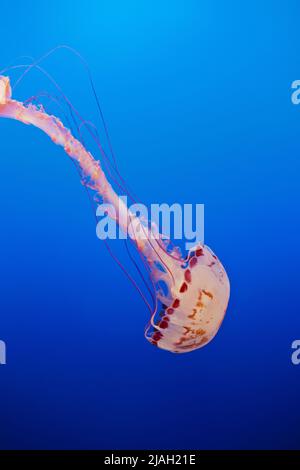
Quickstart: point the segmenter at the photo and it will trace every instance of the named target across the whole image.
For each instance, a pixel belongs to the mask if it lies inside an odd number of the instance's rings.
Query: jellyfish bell
[[[223,320],[229,298],[229,281],[225,270],[221,263],[206,245],[199,245],[189,251],[187,258],[183,258],[178,249],[169,250],[155,226],[132,213],[122,198],[118,196],[107,179],[101,165],[85,147],[57,117],[47,114],[44,108],[25,103],[12,99],[9,77],[0,76],[0,117],[14,119],[26,124],[30,124],[38,128],[48,135],[54,143],[62,147],[79,170],[82,183],[96,193],[105,203],[110,203],[115,209],[113,217],[126,234],[130,226],[130,235],[147,267],[155,289],[155,302],[150,321],[145,331],[145,336],[152,344],[169,351],[179,353],[192,351],[205,345],[215,336]],[[157,310],[158,301],[163,305],[161,311]]]
[[[224,317],[228,303],[230,291],[229,279],[224,268],[218,259],[206,245],[199,245],[190,251],[185,265],[172,258],[168,261],[173,279],[166,273],[161,276],[168,288],[168,295],[158,292],[158,296],[162,302],[163,307],[157,319],[153,319],[146,336],[149,341],[160,348],[176,353],[189,352],[204,346],[213,339],[220,327]],[[161,277],[156,272],[156,278]]]

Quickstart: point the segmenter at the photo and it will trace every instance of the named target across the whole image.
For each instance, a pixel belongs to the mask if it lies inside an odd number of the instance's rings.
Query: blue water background
[[[227,315],[219,334],[209,346],[192,354],[173,355],[154,348],[145,341],[142,333],[149,315],[142,301],[95,236],[95,223],[86,194],[72,165],[61,149],[36,129],[10,121],[0,121],[1,194],[0,273],[0,338],[7,342],[7,366],[0,366],[0,448],[113,448],[223,448],[299,448],[300,436],[300,366],[291,365],[291,341],[300,338],[299,293],[299,202],[300,108],[291,104],[291,82],[300,78],[299,29],[299,2],[263,1],[134,1],[5,1],[1,1],[1,67],[22,54],[37,57],[58,44],[70,44],[82,53],[90,65],[109,128],[120,169],[130,187],[146,205],[155,202],[205,203],[205,241],[218,255],[228,270],[232,292]],[[77,59],[62,50],[44,63],[86,119],[97,120],[97,112],[85,71]],[[23,100],[51,87],[38,72],[31,72],[14,95]]]

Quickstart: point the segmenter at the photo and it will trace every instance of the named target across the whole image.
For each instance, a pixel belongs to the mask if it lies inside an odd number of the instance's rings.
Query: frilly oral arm
[[[156,244],[156,253],[151,249],[152,243],[150,240],[151,236],[151,232],[143,223],[143,229],[141,230],[142,223],[138,217],[131,213],[125,203],[115,192],[108,181],[103,171],[99,162],[95,160],[91,153],[86,150],[80,141],[78,141],[57,117],[49,115],[43,110],[32,105],[26,106],[21,102],[11,99],[12,95],[9,77],[0,76],[0,117],[8,118],[17,120],[25,124],[30,124],[40,129],[48,135],[56,145],[62,146],[71,159],[75,161],[79,166],[84,184],[94,190],[102,197],[104,201],[113,205],[116,213],[116,220],[123,230],[127,233],[130,224],[130,235],[136,242],[139,248],[148,260],[153,262],[158,259],[162,260],[166,259],[166,252]]]

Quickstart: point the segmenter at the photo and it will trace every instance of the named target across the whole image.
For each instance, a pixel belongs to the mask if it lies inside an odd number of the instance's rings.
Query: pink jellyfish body
[[[130,212],[123,199],[118,196],[107,179],[100,164],[71,133],[58,118],[47,114],[42,108],[20,102],[12,99],[9,77],[0,76],[0,117],[14,119],[26,124],[31,124],[45,132],[56,144],[61,146],[78,167],[85,185],[97,193],[106,203],[110,203],[116,210],[111,214],[126,233],[130,230],[130,235],[149,270],[155,290],[156,303],[145,331],[145,336],[152,344],[169,351],[179,353],[192,351],[205,345],[215,336],[223,320],[228,303],[230,290],[229,281],[225,270],[221,263],[206,245],[197,245],[184,259],[176,248],[169,252],[163,239],[154,235],[154,227]],[[165,285],[166,289],[161,289],[161,282]],[[160,310],[157,306],[160,302],[162,306]]]

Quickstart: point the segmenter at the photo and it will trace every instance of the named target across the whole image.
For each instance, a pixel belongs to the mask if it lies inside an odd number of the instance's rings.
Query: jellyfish
[[[154,294],[154,301],[150,308],[150,318],[145,328],[145,336],[148,341],[159,348],[175,353],[181,353],[193,351],[206,345],[214,338],[220,327],[225,315],[229,299],[230,288],[229,279],[223,266],[215,254],[203,243],[199,243],[184,256],[179,248],[172,246],[158,231],[157,227],[131,211],[125,200],[118,195],[100,163],[84,145],[58,117],[47,113],[43,107],[13,99],[9,76],[0,75],[0,117],[17,120],[27,125],[33,125],[49,136],[55,144],[61,146],[79,170],[82,183],[104,202],[115,208],[109,214],[125,233],[129,234],[149,274]]]

